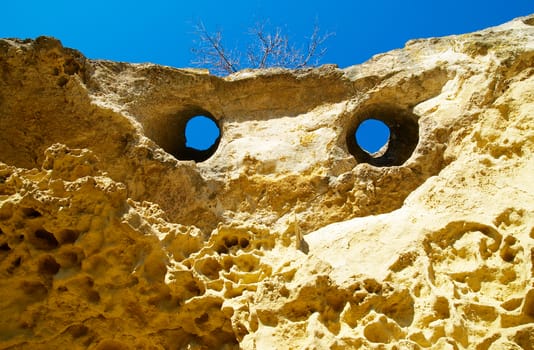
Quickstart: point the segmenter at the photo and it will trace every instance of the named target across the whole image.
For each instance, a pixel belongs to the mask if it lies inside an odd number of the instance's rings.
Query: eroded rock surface
[[[332,66],[296,71],[281,70],[244,71],[222,79],[197,70],[91,60],[51,38],[0,41],[0,348],[5,349],[467,349],[531,349],[534,343],[534,20],[531,16],[472,34],[408,42],[405,48],[380,55],[361,65],[340,69]],[[184,125],[189,118],[200,113],[215,119],[221,128],[221,140],[207,153],[195,152],[185,147]],[[369,118],[383,119],[392,131],[389,143],[380,155],[370,155],[359,148],[352,136],[360,122]]]

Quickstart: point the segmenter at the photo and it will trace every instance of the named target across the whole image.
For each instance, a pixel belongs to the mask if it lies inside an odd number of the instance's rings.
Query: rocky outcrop
[[[244,71],[222,78],[196,70],[92,60],[46,36],[34,40],[0,39],[0,349],[359,349],[531,349],[534,342],[534,74],[534,17],[530,16],[476,33],[408,42],[405,48],[376,56],[362,65],[341,69],[328,65],[316,69]],[[187,120],[198,113],[214,119],[221,128],[221,139],[207,152],[196,152],[186,148],[184,130]],[[367,154],[353,139],[358,124],[371,117],[385,121],[391,132],[389,143],[379,154]]]

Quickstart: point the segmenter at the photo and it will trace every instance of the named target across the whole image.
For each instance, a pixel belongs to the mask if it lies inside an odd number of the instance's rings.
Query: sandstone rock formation
[[[377,56],[362,65],[341,69],[332,66],[294,71],[279,69],[240,72],[222,79],[197,70],[90,60],[52,38],[0,40],[0,349],[533,349],[534,333],[534,15],[471,34],[407,42],[405,48]],[[189,117],[201,113],[218,121],[223,134],[209,154],[186,149],[183,128]],[[375,117],[387,122],[392,134],[385,154],[373,157],[360,149],[352,136],[360,121]]]

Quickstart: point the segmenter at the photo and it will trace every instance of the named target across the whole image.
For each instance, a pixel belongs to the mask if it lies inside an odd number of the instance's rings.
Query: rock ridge
[[[245,70],[226,77],[214,77],[203,70],[93,60],[47,36],[32,40],[0,39],[0,349],[278,349],[531,349],[534,339],[534,194],[532,184],[534,169],[534,19],[532,15],[474,33],[409,41],[404,48],[376,56],[363,64],[341,69],[333,65],[301,70]],[[206,153],[187,149],[184,130],[187,120],[200,114],[210,116],[220,127],[221,139]],[[389,142],[379,154],[369,154],[358,145],[353,136],[360,123],[373,117],[384,121],[391,131]]]

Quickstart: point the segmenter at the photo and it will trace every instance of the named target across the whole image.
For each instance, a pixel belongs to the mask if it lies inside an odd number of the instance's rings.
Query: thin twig
[[[198,47],[191,50],[197,56],[193,63],[202,66],[213,69],[218,73],[232,74],[242,68],[265,68],[269,67],[302,68],[317,65],[326,52],[326,48],[322,47],[326,41],[333,33],[320,34],[319,26],[315,23],[312,34],[303,50],[290,43],[288,35],[283,33],[281,27],[277,27],[270,33],[265,28],[265,22],[257,24],[249,30],[253,41],[248,45],[246,53],[247,65],[240,66],[239,53],[236,49],[229,51],[223,46],[221,30],[211,35],[201,21],[195,27],[195,32],[199,38]]]

